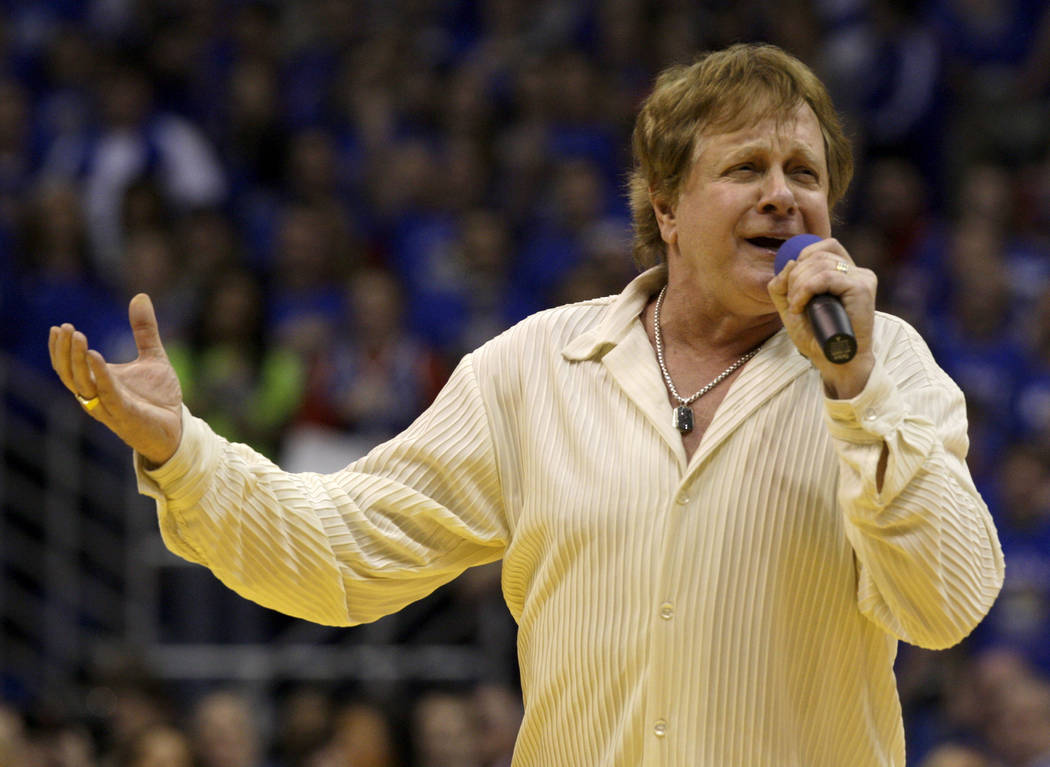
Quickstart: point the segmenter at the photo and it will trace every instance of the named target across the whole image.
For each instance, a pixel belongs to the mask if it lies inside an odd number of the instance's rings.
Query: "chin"
[[[753,266],[747,276],[747,280],[749,287],[749,293],[756,295],[763,295],[765,303],[772,306],[772,302],[768,295],[768,291],[767,287],[769,283],[775,276],[772,262],[765,264],[757,264]]]

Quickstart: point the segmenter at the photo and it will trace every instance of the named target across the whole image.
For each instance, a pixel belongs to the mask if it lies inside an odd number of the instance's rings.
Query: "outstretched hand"
[[[64,385],[85,404],[84,409],[155,466],[166,462],[175,452],[181,439],[182,393],[177,376],[163,348],[152,303],[146,294],[138,294],[129,303],[129,319],[138,353],[136,361],[120,364],[107,363],[98,351],[89,349],[86,336],[68,323],[50,329],[49,348],[51,363]]]

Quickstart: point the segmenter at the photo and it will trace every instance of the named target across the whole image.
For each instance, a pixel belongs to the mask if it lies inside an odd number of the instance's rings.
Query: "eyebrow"
[[[730,161],[739,157],[749,155],[758,152],[765,152],[769,151],[770,145],[767,140],[756,140],[740,146],[725,155],[726,161]],[[799,156],[807,162],[819,166],[821,162],[820,158],[811,151],[809,147],[800,143],[795,143],[791,148],[790,156]]]

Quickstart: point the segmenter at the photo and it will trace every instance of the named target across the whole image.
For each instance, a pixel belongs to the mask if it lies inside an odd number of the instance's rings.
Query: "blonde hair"
[[[852,152],[825,86],[805,64],[776,46],[765,44],[737,44],[723,50],[707,53],[690,65],[671,66],[658,76],[653,90],[641,107],[632,136],[634,167],[628,184],[634,229],[634,260],[642,267],[654,266],[667,258],[650,195],[674,204],[696,156],[697,140],[702,131],[712,128],[730,131],[766,118],[781,119],[791,115],[799,106],[808,105],[815,114],[821,127],[829,175],[828,202],[831,209],[842,198],[853,174]]]

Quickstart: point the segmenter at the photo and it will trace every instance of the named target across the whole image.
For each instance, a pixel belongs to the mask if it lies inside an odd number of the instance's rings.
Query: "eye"
[[[735,175],[743,175],[752,173],[757,171],[757,166],[752,162],[745,162],[741,163],[737,163],[729,168],[728,173]]]
[[[799,166],[792,170],[792,174],[807,180],[817,181],[819,178],[818,172],[807,166]]]

